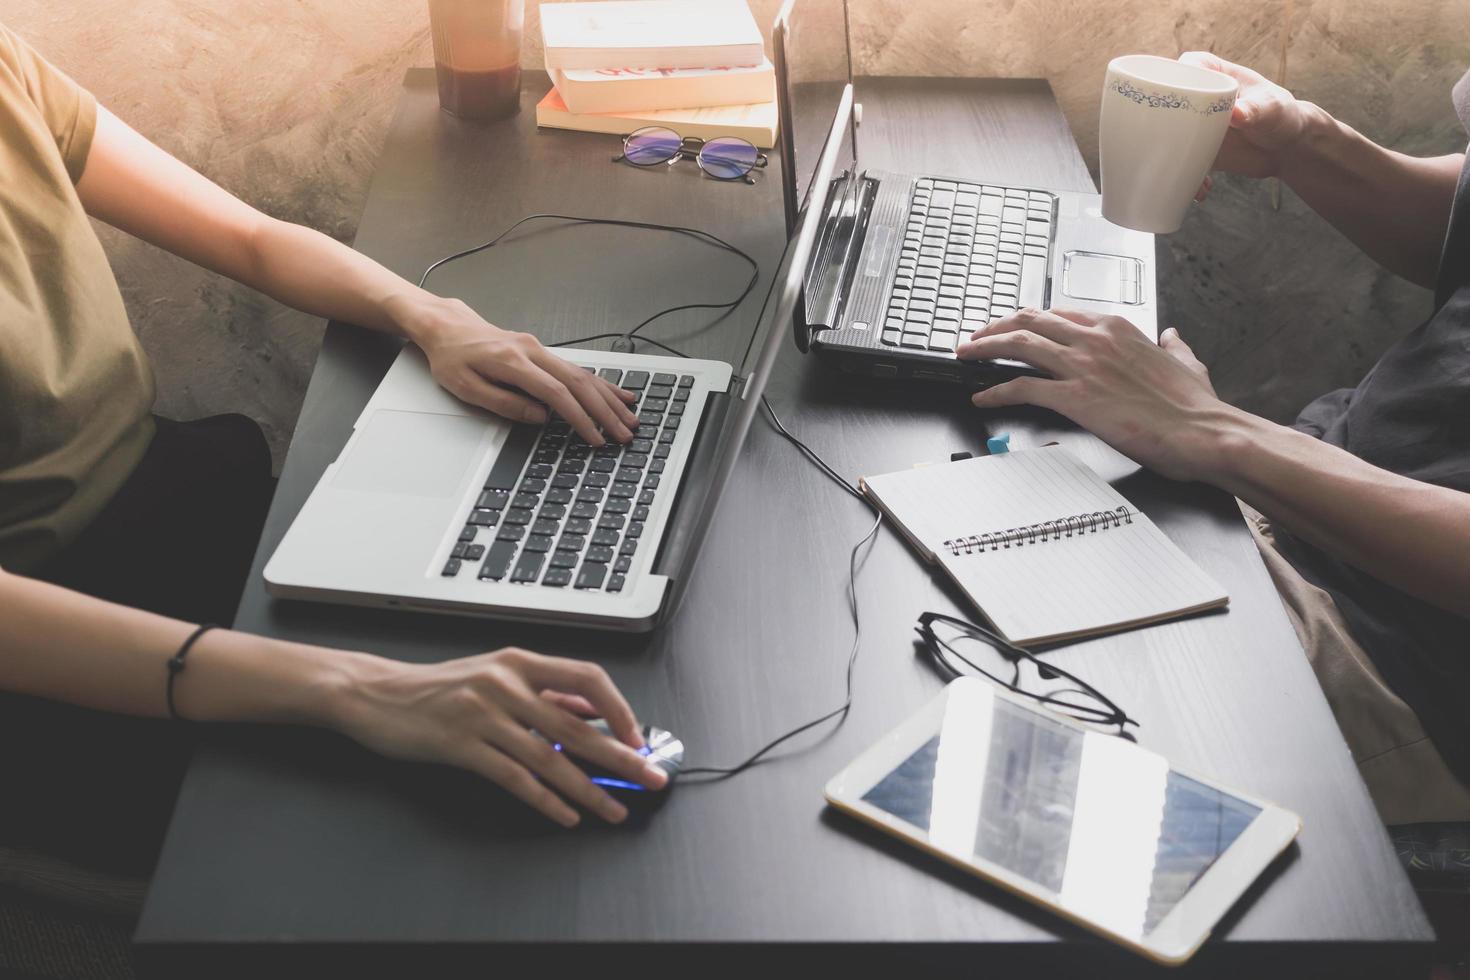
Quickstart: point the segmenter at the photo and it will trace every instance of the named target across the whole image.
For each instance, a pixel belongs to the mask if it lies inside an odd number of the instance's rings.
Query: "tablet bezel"
[[[973,677],[953,680],[941,694],[879,741],[828,782],[824,793],[829,804],[906,841],[932,855],[979,876],[1166,966],[1183,963],[1197,951],[1221,917],[1299,833],[1301,822],[1295,814],[1275,804],[1223,786],[1214,781],[1170,764],[1170,770],[1259,808],[1260,812],[1224,853],[1219,856],[1154,929],[1138,937],[1123,934],[1062,905],[1056,893],[1001,866],[970,855],[962,856],[931,846],[927,831],[862,800],[864,795],[939,732],[947,703],[960,685],[976,685],[992,696],[1059,722],[1085,734],[1102,734],[1022,697]]]

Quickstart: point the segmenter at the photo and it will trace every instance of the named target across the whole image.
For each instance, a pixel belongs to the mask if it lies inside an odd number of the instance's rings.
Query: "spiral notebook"
[[[928,562],[940,564],[1001,634],[1017,645],[1031,645],[1101,634],[1226,605],[1228,594],[1098,474],[1060,447],[1013,452],[918,468],[864,479],[861,487]]]

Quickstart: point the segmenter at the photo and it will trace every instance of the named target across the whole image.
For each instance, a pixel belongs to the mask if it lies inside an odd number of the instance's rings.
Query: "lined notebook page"
[[[1020,645],[1087,635],[1163,619],[1225,604],[1228,595],[1149,520],[1094,472],[1064,450],[1058,447],[1021,451],[914,469],[865,479],[864,488],[930,560],[937,560],[1005,637]],[[943,542],[1042,523],[1127,506],[1133,522],[1017,545],[952,554]]]

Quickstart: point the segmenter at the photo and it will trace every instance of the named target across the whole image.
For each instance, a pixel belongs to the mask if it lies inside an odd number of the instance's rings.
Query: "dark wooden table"
[[[184,787],[137,937],[144,962],[158,971],[217,977],[230,967],[252,974],[309,956],[398,976],[437,957],[483,973],[514,948],[639,968],[690,953],[700,965],[761,960],[787,964],[796,950],[839,960],[1045,965],[1048,975],[1151,972],[1143,962],[824,809],[824,781],[939,690],[943,682],[911,644],[916,615],[964,607],[885,529],[861,570],[862,645],[850,718],[792,744],[769,763],[725,783],[680,786],[644,827],[553,831],[468,775],[383,762],[335,735],[293,731],[220,732],[199,749]],[[1058,418],[1037,412],[978,415],[957,392],[853,390],[786,346],[769,393],[788,424],[851,478],[941,458],[1008,430],[1020,446],[1058,439],[1098,469],[1230,591],[1230,611],[1077,644],[1053,655],[1110,694],[1141,722],[1140,741],[1177,762],[1295,810],[1305,821],[1300,840],[1233,912],[1190,970],[1225,973],[1301,961],[1326,970],[1421,957],[1431,934],[1232,500],[1209,488],[1158,480]],[[676,620],[648,638],[614,637],[466,619],[271,601],[258,573],[395,354],[392,342],[333,323],[318,360],[237,624],[244,629],[426,662],[516,643],[604,663],[644,718],[681,734],[694,764],[735,762],[777,734],[839,705],[851,631],[845,594],[847,553],[872,519],[758,420]],[[762,261],[762,293],[783,241],[778,171],[754,187],[704,180],[692,165],[642,171],[611,163],[615,138],[535,130],[533,107],[547,82],[529,74],[518,119],[488,127],[466,125],[438,112],[432,74],[411,71],[376,172],[355,246],[412,280],[435,258],[485,239],[523,215],[545,210],[693,224],[732,240]],[[547,227],[436,274],[431,288],[462,297],[491,320],[533,330],[549,342],[623,328],[664,305],[736,292],[745,270],[736,260],[671,236],[614,229]],[[860,83],[863,164],[1088,190],[1093,185],[1047,86],[1040,82],[886,79]],[[737,361],[756,316],[755,299],[719,322],[695,315],[660,323],[650,333],[691,353]],[[609,955],[601,943],[636,944]]]

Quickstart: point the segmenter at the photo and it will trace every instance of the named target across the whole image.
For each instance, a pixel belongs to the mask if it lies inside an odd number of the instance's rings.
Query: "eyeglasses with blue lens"
[[[622,137],[623,152],[612,159],[641,167],[651,167],[663,163],[672,165],[682,159],[693,159],[705,174],[715,179],[729,181],[742,179],[749,184],[756,183],[751,171],[767,166],[767,157],[751,143],[738,137],[719,137],[707,140],[697,137],[684,137],[669,128],[652,126],[642,128]]]

